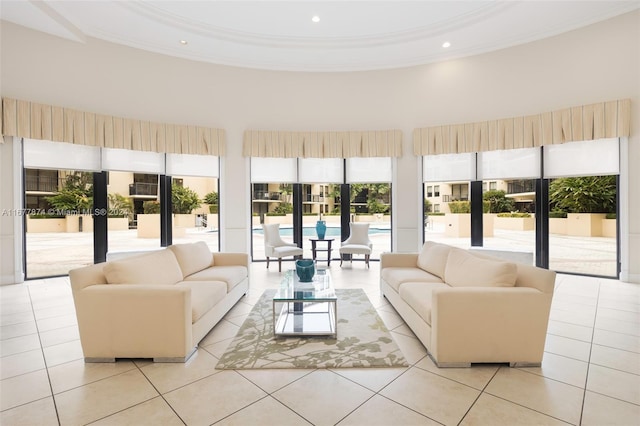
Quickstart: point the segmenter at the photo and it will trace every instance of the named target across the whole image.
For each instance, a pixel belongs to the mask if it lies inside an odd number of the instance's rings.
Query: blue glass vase
[[[316,229],[317,235],[319,239],[323,239],[325,238],[326,230],[326,224],[324,220],[318,220],[316,224]]]
[[[296,273],[298,276],[300,282],[311,282],[315,273],[315,268],[314,261],[310,259],[300,259],[295,261],[296,269]]]

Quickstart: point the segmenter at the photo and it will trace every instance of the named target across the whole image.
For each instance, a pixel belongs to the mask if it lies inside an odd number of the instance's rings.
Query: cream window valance
[[[626,99],[573,107],[535,115],[464,124],[457,124],[414,129],[413,136],[414,154],[418,156],[456,153],[475,152],[535,147],[568,142],[630,136],[631,104],[630,99]]]
[[[187,154],[223,156],[225,151],[226,134],[223,129],[160,123],[103,115],[66,108],[7,98],[3,98],[0,127],[2,135],[71,143],[75,144],[132,150]]]
[[[402,155],[402,132],[398,130],[370,131],[335,131],[313,132],[275,131],[265,131],[251,130],[244,132],[243,155],[247,157],[310,158],[339,158],[362,157],[398,157]]]

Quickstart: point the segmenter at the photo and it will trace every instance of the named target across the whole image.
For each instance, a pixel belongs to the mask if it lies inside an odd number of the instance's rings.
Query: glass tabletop
[[[324,301],[337,299],[334,288],[332,284],[330,273],[325,269],[318,269],[315,274],[311,282],[300,282],[295,270],[291,269],[286,271],[279,288],[273,298],[274,301],[293,301],[300,300],[309,301],[320,300]]]

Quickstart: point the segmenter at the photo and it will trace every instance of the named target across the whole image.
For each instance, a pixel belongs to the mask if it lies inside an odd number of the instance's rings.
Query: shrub
[[[217,205],[219,202],[219,196],[217,192],[213,191],[206,194],[203,199],[203,202],[207,204],[213,205]]]
[[[560,210],[575,213],[612,213],[616,211],[616,180],[615,176],[587,176],[581,177],[558,178],[552,181],[549,188],[549,200],[553,210]]]
[[[217,192],[213,191],[208,193],[204,196],[203,201],[204,203],[209,205],[209,213],[218,213],[219,211],[219,206],[218,208],[219,200],[219,195]]]
[[[432,208],[432,204],[431,201],[425,198],[424,200],[423,211],[425,213],[431,213]]]
[[[468,201],[454,201],[448,203],[449,208],[452,214],[459,214],[470,213],[471,209],[470,202]]]
[[[273,211],[272,213],[274,213],[277,215],[283,215],[288,214],[293,212],[293,207],[291,203],[287,202],[281,202]]]
[[[200,206],[200,200],[196,192],[187,187],[174,185],[172,188],[172,212],[178,214],[189,214],[196,208]]]
[[[483,200],[489,204],[489,211],[486,213],[494,213],[511,212],[515,207],[515,202],[512,198],[507,198],[505,191],[501,190],[488,190],[483,195]]]
[[[159,214],[160,212],[160,203],[157,201],[147,201],[143,203],[143,213],[146,214]]]
[[[109,217],[128,217],[131,213],[133,209],[133,203],[131,199],[120,194],[114,193],[112,194],[108,194]]]
[[[470,201],[454,201],[448,203],[450,210],[452,214],[456,214],[471,213],[471,205]],[[490,203],[487,201],[483,201],[483,213],[490,213]]]
[[[549,218],[567,218],[567,212],[556,210],[554,211],[549,212]]]
[[[497,214],[497,217],[516,218],[527,218],[531,217],[531,214],[526,212],[522,213],[518,212],[513,212],[515,213],[501,213]]]
[[[74,172],[66,176],[64,187],[59,190],[55,195],[44,198],[54,208],[60,211],[66,211],[81,212],[91,209],[93,205],[93,195],[92,174],[88,172]]]
[[[606,215],[606,219],[617,219],[617,214],[615,213],[607,213]]]

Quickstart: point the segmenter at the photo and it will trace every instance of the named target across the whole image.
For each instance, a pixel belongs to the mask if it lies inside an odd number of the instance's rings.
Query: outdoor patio
[[[27,233],[27,273],[29,278],[67,274],[69,270],[93,263],[93,241],[92,233],[72,232],[74,233]],[[591,275],[616,277],[616,238],[596,237],[575,237],[551,234],[550,239],[550,268],[558,271]],[[492,249],[535,252],[535,231],[518,231],[494,229],[494,237],[484,237],[484,247]],[[136,230],[124,230],[108,232],[109,254],[160,249],[160,242],[159,238],[138,238]],[[374,223],[370,235],[373,245],[372,260],[378,260],[382,252],[391,251],[391,235],[389,223]],[[206,228],[187,228],[183,237],[173,239],[175,244],[205,240],[213,252],[218,250],[218,231]],[[432,223],[425,231],[425,239],[444,243],[463,248],[468,248],[471,240],[467,237],[455,238],[445,236],[444,225],[439,223]],[[252,260],[257,261],[264,260],[264,245],[261,227],[254,227],[252,235]],[[315,235],[303,236],[304,257],[311,258],[311,240]],[[326,238],[334,238],[332,258],[338,261],[339,236],[330,237]],[[285,241],[292,241],[291,236],[283,235]],[[318,258],[325,258],[326,253],[319,253]],[[354,262],[360,262],[362,258],[356,258]]]

